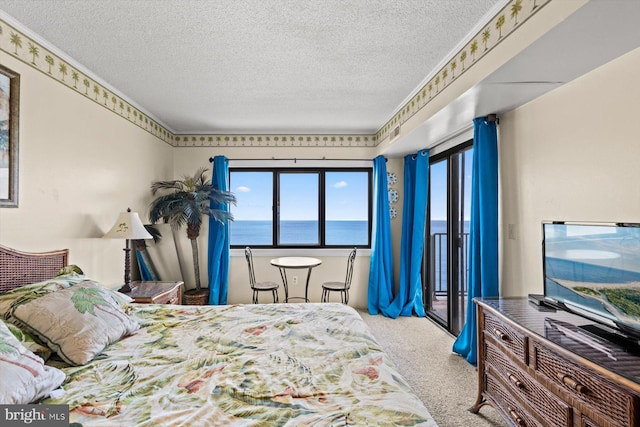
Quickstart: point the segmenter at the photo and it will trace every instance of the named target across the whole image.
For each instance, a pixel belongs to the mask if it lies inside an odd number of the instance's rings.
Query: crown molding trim
[[[0,10],[0,50],[67,87],[87,99],[107,109],[153,135],[164,142],[172,145],[173,133],[169,128],[108,84],[64,53],[5,13]]]
[[[427,80],[394,114],[376,133],[377,141],[383,141],[395,127],[404,123],[425,107],[438,95],[443,92],[446,88],[510,35],[536,13],[553,0],[511,0],[503,7],[471,37],[467,37],[467,42],[444,63],[439,70],[431,75]]]
[[[374,135],[327,134],[310,135],[302,134],[282,134],[274,135],[242,134],[238,135],[218,134],[176,134],[166,125],[63,52],[7,14],[0,10],[0,50],[62,84],[88,100],[97,104],[153,135],[160,140],[174,147],[375,147],[388,136],[392,129],[408,120],[495,47],[551,0],[511,0],[497,13],[459,50],[447,60],[437,73],[433,74],[398,110]],[[479,50],[479,42],[485,48]]]

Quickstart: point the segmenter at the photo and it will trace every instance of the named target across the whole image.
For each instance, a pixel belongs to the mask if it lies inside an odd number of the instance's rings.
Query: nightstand
[[[131,283],[132,291],[126,294],[130,297],[133,298],[135,303],[171,304],[175,304],[180,305],[182,301],[182,281],[165,282],[157,281],[136,281]]]

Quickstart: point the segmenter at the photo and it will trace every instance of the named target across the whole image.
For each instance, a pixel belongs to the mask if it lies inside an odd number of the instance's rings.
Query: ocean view
[[[230,245],[245,246],[272,245],[272,221],[264,221],[236,220],[230,223]],[[326,221],[326,245],[366,245],[368,241],[368,234],[367,221]],[[318,226],[318,221],[281,221],[280,230],[280,244],[319,244],[319,238],[317,234]]]
[[[271,245],[272,221],[237,220],[230,223],[230,240],[232,246],[250,246]],[[326,245],[366,245],[368,241],[367,221],[346,221],[326,221]],[[280,244],[318,244],[319,240],[317,233],[317,221],[281,221],[281,229]],[[431,234],[446,233],[446,221],[434,220],[431,223]],[[469,222],[465,220],[465,233],[469,232]]]

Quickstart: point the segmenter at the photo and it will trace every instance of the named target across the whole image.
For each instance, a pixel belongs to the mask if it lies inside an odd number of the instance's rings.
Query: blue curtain
[[[399,315],[406,316],[412,316],[415,312],[416,316],[424,317],[425,313],[422,298],[422,280],[421,273],[424,244],[429,172],[429,150],[423,150],[413,155],[409,155],[404,158],[404,188],[403,217],[401,243],[400,276],[399,290],[389,307],[381,309],[384,315],[395,319]]]
[[[498,155],[496,122],[477,117],[474,121],[474,130],[472,180],[471,208],[469,246],[468,296],[466,316],[466,322],[453,346],[453,351],[465,357],[467,361],[473,365],[477,365],[477,330],[476,307],[472,300],[476,297],[493,297],[499,295],[498,270]]]
[[[368,312],[373,315],[378,314],[381,308],[388,307],[393,298],[393,259],[387,181],[386,159],[382,156],[374,158],[373,177],[373,190],[374,204],[372,242],[368,288]]]
[[[209,304],[214,305],[223,305],[227,303],[228,281],[230,254],[230,246],[228,220],[223,223],[209,217],[208,262],[209,296]],[[228,170],[228,159],[223,156],[215,156],[213,161],[212,184],[216,189],[229,191]],[[221,210],[229,211],[229,207],[228,203],[220,204],[211,203],[211,208]]]

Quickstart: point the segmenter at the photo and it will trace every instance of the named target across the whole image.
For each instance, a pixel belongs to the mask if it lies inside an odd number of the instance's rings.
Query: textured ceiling
[[[476,26],[483,23],[505,0],[290,0],[0,0],[0,9],[40,36],[137,104],[176,133],[338,133],[371,134],[379,130],[403,102]]]

